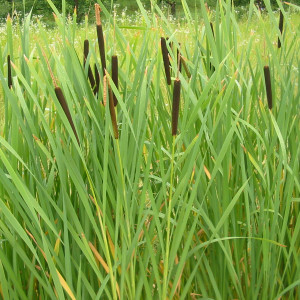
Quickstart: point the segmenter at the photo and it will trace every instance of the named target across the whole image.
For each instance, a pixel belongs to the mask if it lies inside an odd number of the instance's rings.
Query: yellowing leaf
[[[76,299],[70,288],[67,283],[62,276],[58,270],[56,269],[59,279],[60,282],[63,288],[70,297],[72,300],[76,300]]]

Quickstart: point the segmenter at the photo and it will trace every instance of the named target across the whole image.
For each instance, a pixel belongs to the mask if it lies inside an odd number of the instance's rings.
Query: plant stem
[[[169,255],[170,249],[170,229],[171,224],[170,219],[171,219],[172,201],[173,180],[174,174],[174,165],[175,147],[175,143],[176,135],[173,135],[172,146],[171,166],[170,183],[169,202],[167,208],[168,206],[167,217],[167,232],[166,245],[165,260],[164,265],[163,284],[163,288],[162,299],[166,299],[167,297],[168,276]]]

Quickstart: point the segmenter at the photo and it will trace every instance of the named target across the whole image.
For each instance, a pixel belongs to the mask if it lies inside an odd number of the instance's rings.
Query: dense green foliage
[[[280,7],[284,18],[282,34],[278,28],[279,12],[274,12],[267,0],[265,14],[251,4],[241,23],[229,1],[222,1],[216,11],[209,11],[201,0],[201,17],[193,18],[186,6],[184,22],[166,18],[158,5],[149,13],[142,9],[132,20],[125,14],[115,18],[102,6],[103,25],[107,72],[105,79],[102,70],[95,25],[78,25],[75,19],[66,20],[53,5],[56,16],[54,29],[32,21],[30,14],[20,25],[9,18],[4,26],[0,26],[0,98],[1,102],[0,153],[0,299],[163,299],[248,299],[299,299],[300,271],[300,220],[299,216],[300,192],[300,143],[299,139],[300,113],[300,45],[299,8],[286,5]],[[88,78],[95,65],[100,74],[100,84],[95,91]],[[112,79],[112,55],[118,55],[118,86]],[[160,45],[161,37],[165,37],[169,60],[164,64]],[[177,135],[172,135],[172,118],[179,114]],[[267,92],[273,96],[273,103],[268,107],[265,82],[271,87]],[[170,66],[171,85],[167,85],[164,67]],[[89,52],[83,60],[84,40],[89,42]],[[174,114],[173,99],[180,100],[179,110]],[[173,97],[173,85],[180,89],[181,97]],[[179,73],[177,54],[182,54],[182,68]],[[119,104],[113,106],[113,93]],[[8,54],[12,63],[9,69]],[[282,45],[278,49],[278,37]]]
[[[33,6],[33,14],[44,15],[51,14],[51,7],[47,4],[47,0],[2,0],[0,4],[0,18],[5,18],[9,12],[11,14],[14,9],[22,13],[25,11],[27,14]],[[138,6],[136,0],[104,0],[103,3],[108,9],[115,4],[119,5],[121,9],[122,8],[128,7],[134,10],[138,9]],[[95,0],[78,0],[79,12],[81,16],[89,12],[89,11],[97,1]],[[76,2],[76,0],[65,0],[66,4],[66,9],[68,13],[72,13]],[[169,0],[164,2],[164,0],[155,0],[159,4],[166,4],[174,1],[180,10],[182,7],[182,0]],[[248,6],[251,0],[233,0],[236,7],[243,5]],[[191,8],[196,6],[199,7],[200,1],[196,0],[186,0],[186,2]],[[53,0],[54,5],[61,11],[62,5],[62,0]],[[215,7],[217,0],[207,0],[205,1],[210,7]],[[150,6],[150,0],[141,0],[141,3],[145,5],[148,9]],[[271,0],[272,7],[277,7],[277,0]],[[291,0],[290,3],[300,4],[300,0]],[[262,0],[254,0],[256,3],[263,2]]]

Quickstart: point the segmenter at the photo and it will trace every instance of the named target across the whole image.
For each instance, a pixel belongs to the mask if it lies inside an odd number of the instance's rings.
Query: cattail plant
[[[100,8],[99,4],[96,3],[95,6],[96,23],[96,27],[97,33],[98,43],[102,68],[103,76],[105,73],[106,66],[105,51],[104,38],[102,25],[100,15],[101,8]]]
[[[176,78],[175,82],[174,83],[173,93],[173,97],[172,116],[172,134],[173,136],[177,135],[178,119],[179,114],[180,96],[180,91],[181,83],[179,78]]]
[[[78,135],[72,118],[67,102],[61,89],[57,84],[56,80],[53,73],[48,60],[43,50],[42,52],[44,57],[46,61],[47,66],[55,89],[55,93],[58,100],[67,118],[75,136],[78,143],[80,146],[80,143]]]
[[[166,43],[166,39],[162,37],[161,38],[161,48],[163,59],[165,71],[167,82],[168,85],[171,85],[170,65],[169,59],[167,46]]]
[[[282,37],[283,27],[283,23],[284,19],[282,11],[280,11],[279,27],[280,34]],[[281,48],[281,41],[279,36],[278,39],[278,48]]]
[[[97,89],[95,81],[92,70],[89,64],[88,69],[88,76],[91,86],[93,90],[94,94],[96,94],[98,90]],[[89,56],[89,42],[90,41],[86,40],[84,42],[84,66],[86,65],[88,54]]]
[[[113,55],[112,58],[112,80],[114,83],[117,89],[118,87],[118,57],[115,55]],[[114,106],[116,106],[118,103],[118,101],[115,94],[113,93]]]
[[[74,125],[73,120],[70,113],[66,100],[62,91],[60,87],[56,86],[55,88],[55,92],[58,99],[68,120],[76,138],[79,145],[80,145],[79,136],[78,138],[77,132]]]
[[[114,136],[116,140],[119,138],[118,129],[117,123],[115,110],[114,103],[113,95],[112,90],[110,85],[109,80],[107,80],[108,84],[109,102],[109,107],[111,118],[113,128]]]
[[[12,87],[12,79],[11,64],[10,55],[7,56],[8,73],[8,85],[11,90]]]
[[[214,36],[215,38],[214,29],[212,22],[210,22],[210,26],[212,31],[213,38]]]
[[[267,96],[268,106],[271,111],[272,108],[272,93],[271,82],[269,66],[264,66],[264,71],[265,83]]]

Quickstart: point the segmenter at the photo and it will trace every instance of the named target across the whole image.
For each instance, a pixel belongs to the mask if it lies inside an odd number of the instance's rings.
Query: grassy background
[[[273,12],[268,1],[263,15],[252,3],[241,21],[227,0],[214,11],[207,11],[202,0],[201,15],[194,19],[185,6],[185,20],[167,19],[158,6],[150,12],[142,10],[135,16],[114,17],[103,7],[107,70],[111,75],[111,56],[117,53],[119,60],[119,88],[107,77],[119,102],[115,109],[120,139],[114,139],[109,105],[103,105],[107,88],[101,71],[99,93],[95,97],[87,78],[88,64],[101,68],[94,25],[78,25],[75,19],[67,20],[57,11],[56,27],[51,29],[27,17],[22,24],[8,22],[1,30],[0,55],[0,77],[3,103],[0,151],[0,294],[2,298],[41,299],[80,299],[202,299],[297,299],[299,295],[299,203],[300,199],[299,168],[299,12],[299,8],[286,5],[280,9],[284,12],[284,31],[281,37],[278,28],[279,12]],[[178,136],[171,136],[171,123],[173,88],[166,83],[160,46],[160,36],[169,37],[168,44],[173,82],[178,75],[181,85],[181,100]],[[67,118],[55,94],[49,67],[64,94],[80,141],[79,145]],[[267,64],[270,68],[274,107],[269,111],[267,104],[263,68]],[[7,67],[6,58],[9,53],[13,63],[13,89],[7,88]],[[176,59],[177,47],[183,55],[191,76],[184,70],[178,74]],[[82,67],[84,38],[90,41],[90,53],[86,67]],[[278,35],[282,41],[282,49],[277,49]],[[211,30],[210,20],[214,27],[214,35]]]

